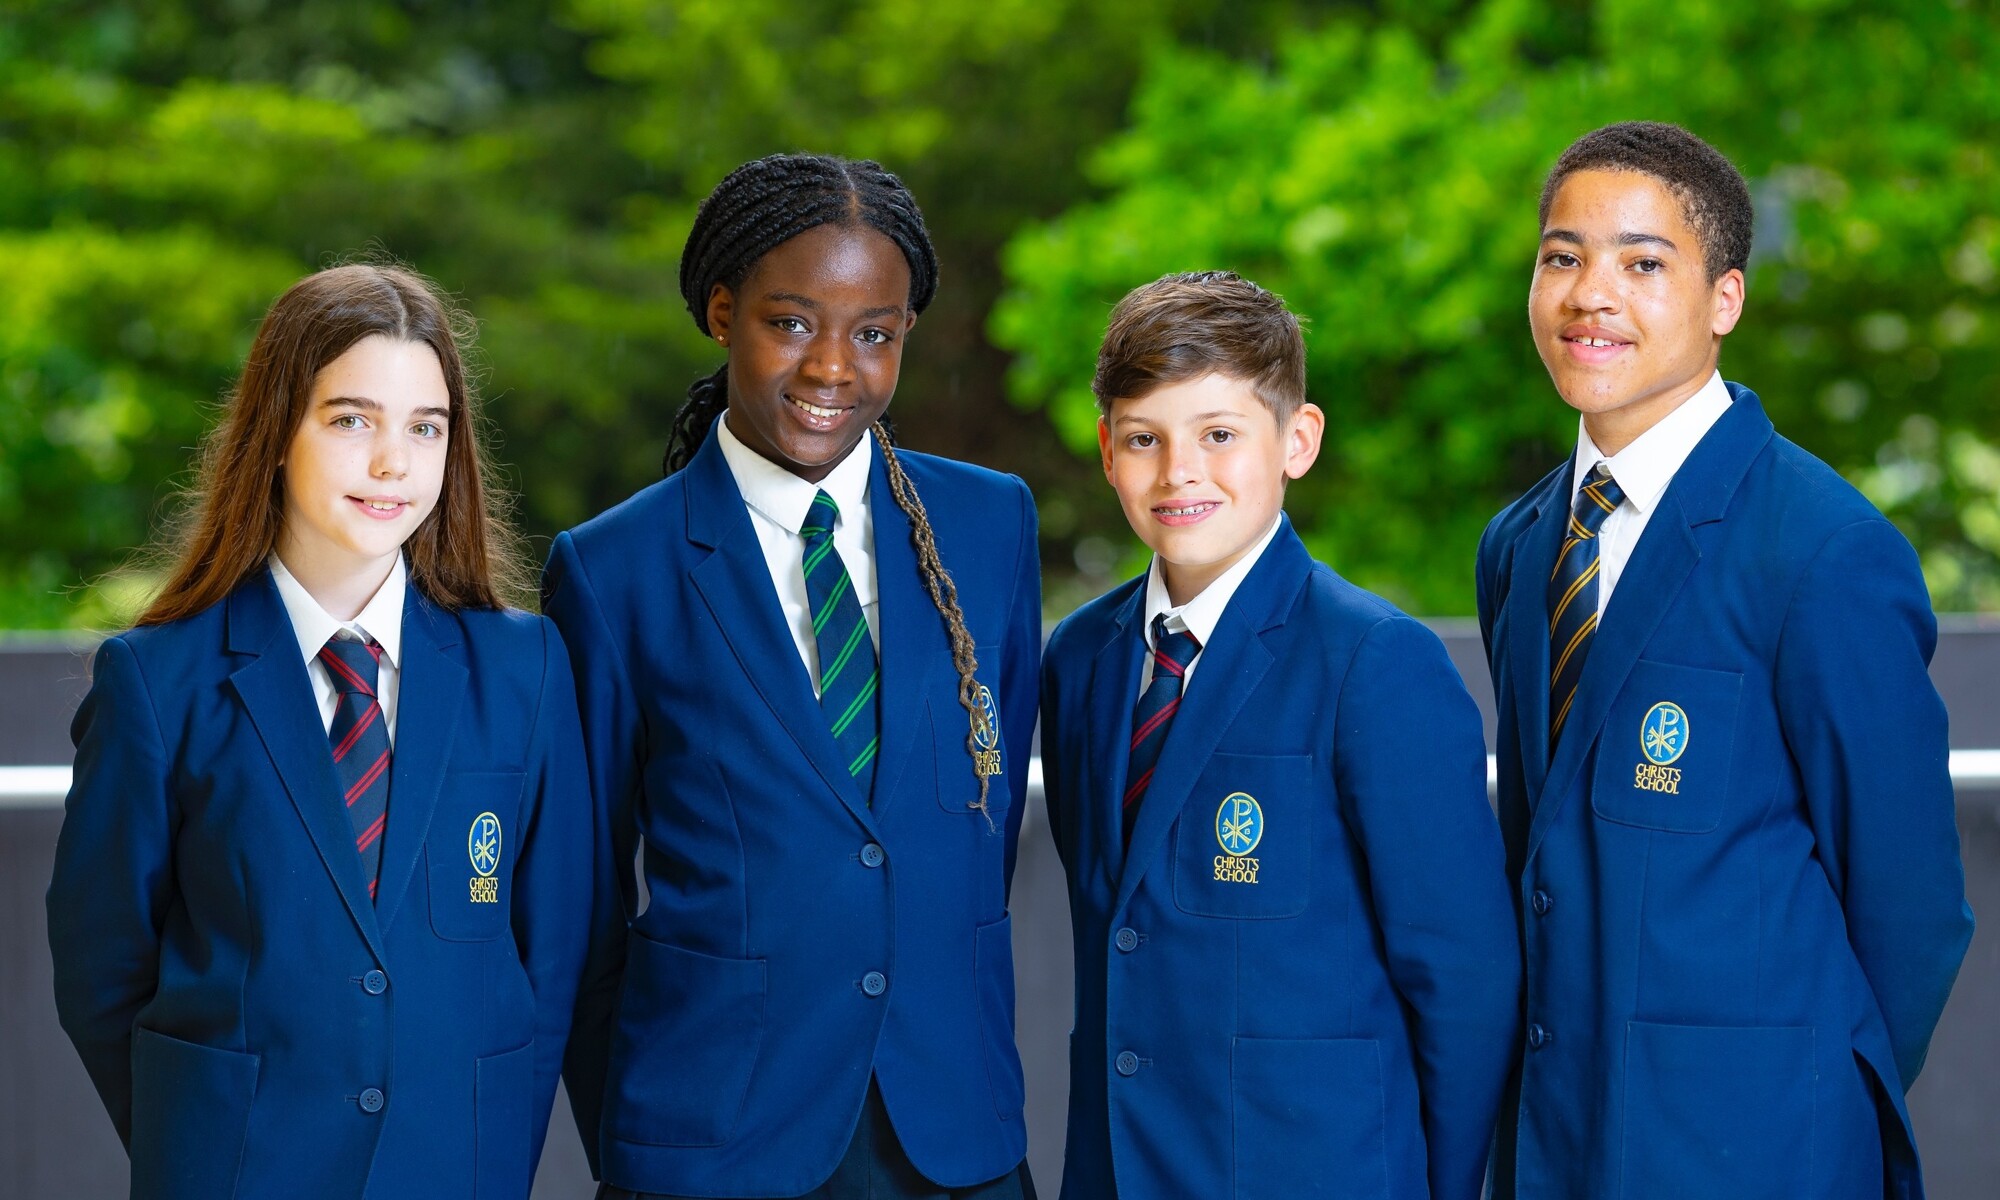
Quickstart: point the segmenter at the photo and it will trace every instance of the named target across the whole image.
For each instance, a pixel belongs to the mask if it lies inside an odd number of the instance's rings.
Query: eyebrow
[[[1640,231],[1629,231],[1620,234],[1615,241],[1618,246],[1656,245],[1678,252],[1678,246],[1670,239],[1662,235]],[[1581,234],[1569,229],[1556,228],[1545,230],[1542,235],[1542,241],[1563,241],[1579,245],[1586,244],[1586,240]]]
[[[1246,419],[1244,413],[1238,410],[1216,410],[1193,415],[1188,419],[1189,423],[1198,423],[1227,418]],[[1154,425],[1160,423],[1155,421],[1133,415],[1129,415],[1115,419],[1112,423],[1115,426],[1124,427],[1136,424],[1143,425]]]
[[[320,408],[349,407],[375,413],[383,411],[382,405],[372,398],[355,396],[336,396],[322,400]],[[449,419],[449,409],[433,406],[423,406],[412,411],[414,416],[442,419]]]
[[[782,291],[775,291],[767,294],[765,299],[770,302],[790,303],[817,312],[822,307],[818,302],[804,295]],[[863,319],[876,319],[881,317],[903,315],[906,307],[899,305],[873,307],[862,311],[859,316]]]

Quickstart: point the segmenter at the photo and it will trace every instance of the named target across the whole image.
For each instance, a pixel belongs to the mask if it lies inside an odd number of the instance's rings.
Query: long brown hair
[[[471,321],[423,277],[399,265],[351,264],[323,270],[298,282],[275,302],[263,320],[222,419],[203,440],[194,481],[156,554],[168,578],[136,624],[157,625],[198,613],[221,600],[263,566],[276,544],[284,520],[281,460],[303,417],[319,371],[371,334],[428,345],[438,357],[449,396],[449,431],[439,503],[405,543],[411,581],[431,600],[447,609],[500,607],[532,596],[524,554],[506,515],[510,500],[494,478],[477,401],[459,346],[472,339]]]

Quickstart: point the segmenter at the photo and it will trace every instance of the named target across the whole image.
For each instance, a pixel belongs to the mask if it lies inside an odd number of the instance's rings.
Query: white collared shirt
[[[868,491],[874,439],[867,434],[818,484],[806,481],[749,448],[728,428],[726,416],[715,421],[713,434],[748,508],[788,628],[817,695],[820,686],[817,647],[803,569],[804,539],[799,531],[818,491],[825,490],[840,510],[834,526],[834,547],[849,573],[851,584],[879,653],[879,600]]]
[[[1156,616],[1165,615],[1167,632],[1191,632],[1205,650],[1233,595],[1264,553],[1282,523],[1281,512],[1257,543],[1234,564],[1188,602],[1178,607],[1171,606],[1160,559],[1155,555],[1149,572],[1145,605],[1146,622],[1142,634],[1150,647],[1153,621]],[[1203,652],[1199,649],[1182,676],[1182,693],[1186,692]],[[1144,661],[1140,686],[1142,694],[1153,678],[1153,659],[1149,654]]]
[[[340,633],[361,640],[374,639],[384,650],[379,662],[376,692],[386,733],[394,746],[400,677],[400,638],[408,572],[400,553],[385,581],[353,621],[343,623],[330,616],[273,552],[267,563],[297,639],[314,690],[324,728],[330,730],[339,695],[327,668],[317,657],[328,640]]]
[[[1597,448],[1580,422],[1578,444],[1572,471],[1571,512],[1578,492],[1597,463],[1603,462],[1626,498],[1606,519],[1598,534],[1599,572],[1597,611],[1601,618],[1623,570],[1667,486],[1705,434],[1730,407],[1731,398],[1718,371],[1703,387],[1618,453],[1607,458]]]

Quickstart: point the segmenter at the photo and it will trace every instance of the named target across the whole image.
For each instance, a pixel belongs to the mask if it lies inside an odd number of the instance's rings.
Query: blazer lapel
[[[1142,665],[1148,648],[1144,632],[1145,579],[1142,575],[1128,601],[1116,609],[1109,636],[1093,661],[1088,691],[1088,718],[1080,743],[1086,766],[1084,808],[1078,815],[1079,838],[1092,840],[1101,853],[1081,856],[1080,861],[1095,861],[1102,866],[1107,892],[1124,867],[1122,799],[1129,765],[1129,745]]]
[[[1311,567],[1311,559],[1286,519],[1261,559],[1242,582],[1196,662],[1194,678],[1187,686],[1136,820],[1113,912],[1125,906],[1149,868],[1159,860],[1163,841],[1189,799],[1195,782],[1224,733],[1274,662],[1265,634],[1281,627]]]
[[[394,920],[428,832],[443,781],[468,681],[467,667],[444,651],[460,644],[457,622],[433,605],[412,585],[407,589],[403,625],[397,721],[377,911],[380,926],[386,931]]]
[[[1724,519],[1729,501],[1756,457],[1774,433],[1753,392],[1731,384],[1732,405],[1701,440],[1668,485],[1627,563],[1588,651],[1572,715],[1556,751],[1530,827],[1527,856],[1531,860],[1549,826],[1562,809],[1591,746],[1596,742],[1611,704],[1702,556],[1694,528]]]
[[[831,790],[868,830],[876,829],[866,796],[847,770],[785,622],[747,507],[714,437],[706,439],[688,466],[688,539],[695,547],[708,549],[689,574],[746,677]]]
[[[941,619],[921,582],[909,518],[895,501],[888,482],[884,455],[875,449],[869,487],[879,604],[880,726],[872,810],[878,821],[889,806],[913,745],[930,730],[921,719],[930,670],[935,662],[950,662],[951,650]],[[948,729],[969,730],[963,708],[955,702],[948,711],[933,716]]]
[[[387,960],[374,905],[369,897],[351,823],[343,803],[325,729],[317,709],[313,687],[289,619],[268,572],[261,569],[226,600],[228,649],[251,658],[230,679],[334,884],[366,942],[380,961]]]
[[[1547,588],[1567,524],[1571,470],[1566,466],[1544,483],[1536,519],[1520,537],[1503,614],[1506,627],[1498,639],[1506,649],[1526,795],[1529,805],[1538,804],[1549,764],[1549,619]]]

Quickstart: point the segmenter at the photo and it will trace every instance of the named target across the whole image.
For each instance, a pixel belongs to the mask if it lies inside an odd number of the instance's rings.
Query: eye
[[[870,327],[862,331],[858,336],[866,343],[877,346],[888,344],[894,340],[892,334],[887,330],[877,327]]]
[[[1646,274],[1658,273],[1665,269],[1665,264],[1660,260],[1648,257],[1636,260],[1632,265],[1634,270]]]
[[[1574,255],[1568,252],[1560,251],[1555,251],[1543,256],[1543,265],[1558,268],[1568,268],[1576,266],[1578,261]]]
[[[342,413],[331,420],[332,427],[345,430],[357,430],[365,427],[365,420],[357,413]]]
[[[422,438],[429,439],[443,437],[445,433],[444,426],[435,422],[425,421],[419,422],[412,426],[412,432]]]
[[[803,333],[807,331],[805,323],[799,318],[787,316],[772,319],[771,323],[774,327],[788,333]]]
[[[1236,431],[1224,428],[1218,428],[1209,431],[1206,435],[1212,442],[1218,445],[1228,444],[1237,438]]]
[[[1129,435],[1126,440],[1126,445],[1132,449],[1143,449],[1150,448],[1158,443],[1155,435],[1141,432]]]

